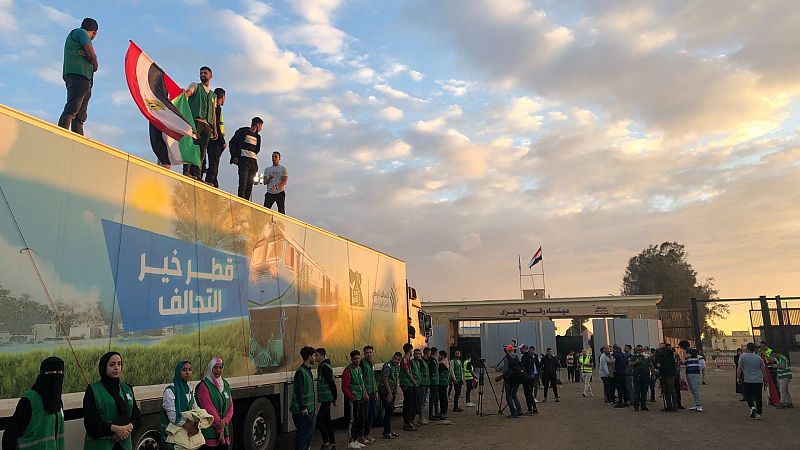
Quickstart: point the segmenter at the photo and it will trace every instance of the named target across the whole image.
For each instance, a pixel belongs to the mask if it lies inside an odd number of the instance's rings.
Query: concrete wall
[[[653,347],[657,348],[662,339],[660,320],[630,319],[593,319],[592,323],[594,332],[594,346],[593,351],[595,355],[599,355],[601,346],[617,344],[621,347],[627,344],[634,346],[639,345]]]
[[[517,340],[518,346],[527,345],[534,347],[537,353],[543,353],[547,347],[556,349],[555,328],[555,323],[551,321],[533,321],[529,322],[509,323],[481,323],[481,352],[486,361],[487,367],[493,367],[501,361],[504,356],[503,347],[512,343],[513,338]]]

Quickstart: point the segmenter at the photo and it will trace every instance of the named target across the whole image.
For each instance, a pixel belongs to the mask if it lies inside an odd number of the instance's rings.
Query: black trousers
[[[681,396],[681,392],[680,377],[677,373],[675,376],[674,384],[675,388],[675,395],[676,407],[682,407]]]
[[[317,417],[317,426],[320,431],[323,443],[328,443],[335,444],[335,435],[330,412],[332,402],[322,402],[320,405]]]
[[[650,383],[650,376],[634,376],[634,387],[637,391],[638,395],[634,395],[633,398],[638,403],[634,403],[634,407],[643,408],[647,408],[647,398],[648,390]]]
[[[459,409],[459,405],[458,405],[461,392],[463,384],[463,380],[458,382],[454,382],[453,385],[454,389],[453,404],[453,410]]]
[[[557,385],[557,377],[555,373],[542,373],[542,379],[544,387],[544,397],[546,400],[548,391],[548,386],[552,386],[553,393],[555,398],[559,398],[558,394]]]
[[[575,371],[574,367],[570,366],[568,366],[567,369],[568,377],[568,381],[574,381],[575,379]]]
[[[466,387],[465,400],[466,403],[471,403],[471,393],[473,389],[474,382],[473,379],[468,379],[470,380],[465,380]]]
[[[276,203],[278,210],[281,214],[285,214],[285,191],[276,194],[268,193],[265,194],[265,199],[264,206],[269,209],[271,209],[272,205]]]
[[[386,436],[392,432],[391,424],[391,420],[394,408],[395,400],[394,394],[389,402],[388,397],[388,393],[379,393],[380,399],[383,406],[384,414],[382,419],[383,431],[383,435]]]
[[[534,378],[526,378],[523,387],[524,395],[528,412],[537,410],[537,407],[534,398],[533,392],[535,388],[535,384],[539,381]]]
[[[447,393],[448,387],[447,385],[438,385],[439,398],[440,408],[441,413],[440,416],[445,418],[447,416],[448,406],[448,397]]]
[[[64,75],[64,79],[67,91],[67,100],[62,113],[59,119],[58,125],[63,128],[70,129],[77,134],[84,135],[83,125],[87,118],[88,103],[91,97],[92,82],[82,75],[72,74]]]
[[[755,407],[757,415],[762,413],[763,399],[763,395],[762,391],[763,387],[763,383],[743,383],[743,387],[744,397],[747,402],[749,408]]]
[[[218,178],[219,163],[221,156],[224,151],[223,146],[225,142],[223,140],[219,139],[210,141],[208,145],[208,151],[207,155],[208,163],[208,167],[205,173],[205,182],[212,185],[219,188],[217,176]]]
[[[664,401],[665,409],[669,410],[673,410],[677,407],[675,396],[675,375],[661,375],[661,384],[662,394]]]
[[[184,164],[183,169],[183,174],[188,175],[198,180],[202,180],[202,174],[205,170],[208,147],[213,132],[211,126],[206,122],[195,119],[196,137],[194,143],[200,148],[200,166],[196,166],[188,164]]]
[[[349,429],[349,435],[351,440],[356,440],[363,437],[364,425],[364,413],[365,403],[362,401],[350,402],[351,406],[351,419]]]
[[[410,425],[414,417],[416,408],[416,398],[415,396],[416,392],[415,388],[413,386],[402,388],[403,396],[403,409],[402,407],[404,425]]]
[[[617,391],[617,403],[620,404],[628,405],[630,398],[627,388],[626,384],[625,373],[619,373],[615,372],[613,375],[614,384]]]
[[[238,196],[245,199],[250,200],[252,192],[253,180],[258,171],[257,161],[255,159],[246,157],[240,157],[238,160],[238,171],[239,175],[238,192]]]

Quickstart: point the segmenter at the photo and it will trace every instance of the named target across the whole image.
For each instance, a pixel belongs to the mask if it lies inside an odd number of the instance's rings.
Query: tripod
[[[485,360],[481,360],[478,369],[478,396],[477,415],[484,416],[483,399],[484,393],[485,377],[486,375]],[[504,407],[502,405],[501,401],[498,397],[495,389],[491,381],[489,381],[489,385],[498,408],[498,414],[503,414]],[[505,382],[501,390],[501,398],[504,396]]]

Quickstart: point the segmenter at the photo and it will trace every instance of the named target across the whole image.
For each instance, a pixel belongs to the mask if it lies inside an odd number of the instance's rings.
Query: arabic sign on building
[[[244,257],[102,219],[104,233],[111,267],[114,277],[122,322],[126,331],[135,331],[239,317],[242,312],[238,301],[240,288],[247,289],[248,260]]]
[[[530,317],[538,317],[549,318],[558,317],[587,316],[596,317],[614,315],[614,306],[598,306],[594,305],[586,306],[551,306],[547,307],[530,305],[525,307],[465,307],[459,311],[459,317],[466,319],[477,319],[475,318],[488,319],[494,318],[501,319],[505,318],[512,319],[516,319]]]

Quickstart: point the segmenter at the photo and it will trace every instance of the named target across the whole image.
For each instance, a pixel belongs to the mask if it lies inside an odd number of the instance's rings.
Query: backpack
[[[524,382],[525,378],[525,374],[524,367],[521,362],[518,358],[509,358],[509,380],[516,383],[520,383]]]

